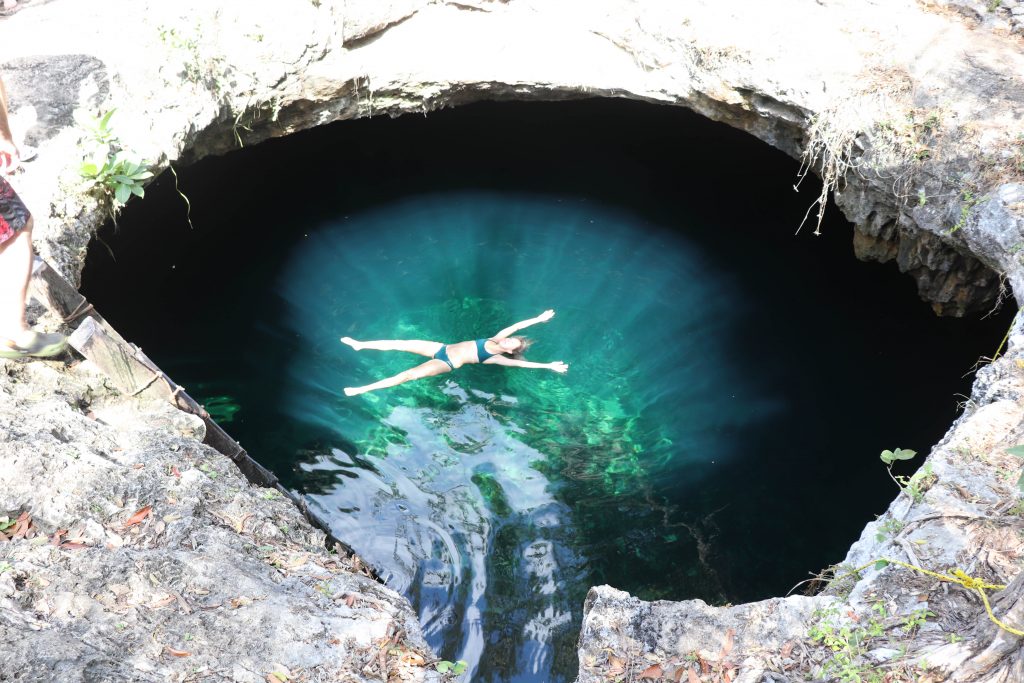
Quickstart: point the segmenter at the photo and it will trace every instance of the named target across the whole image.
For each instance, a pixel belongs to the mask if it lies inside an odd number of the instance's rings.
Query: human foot
[[[354,396],[363,393],[357,388],[344,388],[344,392],[346,396]]]
[[[0,337],[0,358],[24,358],[29,357],[48,358],[58,355],[63,352],[66,347],[66,339],[63,335],[38,333],[32,330],[27,330],[8,338]]]
[[[340,338],[340,341],[348,345],[357,351],[362,350],[363,346],[362,343],[348,336]]]
[[[9,16],[15,13],[21,8],[19,2],[16,0],[3,0],[0,9],[0,16]]]

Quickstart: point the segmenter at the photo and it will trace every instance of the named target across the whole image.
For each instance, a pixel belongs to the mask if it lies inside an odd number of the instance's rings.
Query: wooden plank
[[[275,475],[258,463],[214,421],[205,409],[167,376],[162,370],[137,347],[126,342],[116,332],[112,333],[91,315],[68,338],[69,344],[106,374],[121,392],[130,396],[139,396],[166,400],[179,409],[200,417],[206,426],[206,443],[234,461],[249,481],[264,486],[275,486],[278,481]]]
[[[68,339],[69,344],[106,374],[121,392],[130,396],[169,399],[166,389],[157,382],[159,378],[135,357],[134,349],[108,334],[107,330],[92,316],[86,318]]]
[[[31,284],[31,295],[66,323],[72,325],[86,315],[91,315],[112,333],[116,334],[106,321],[94,310],[92,306],[79,291],[43,260],[37,256],[34,260]]]

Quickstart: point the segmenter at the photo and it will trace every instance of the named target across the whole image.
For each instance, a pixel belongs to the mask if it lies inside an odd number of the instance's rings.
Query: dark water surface
[[[929,449],[956,415],[957,395],[970,387],[963,375],[980,355],[993,353],[1009,321],[1005,314],[982,322],[936,319],[916,297],[913,283],[894,269],[853,260],[849,226],[832,215],[821,238],[793,233],[816,189],[792,193],[797,164],[750,138],[681,110],[624,102],[480,105],[428,116],[343,123],[200,163],[179,173],[193,206],[191,230],[170,180],[162,177],[90,254],[84,290],[110,320],[207,406],[256,458],[309,498],[336,531],[415,603],[430,643],[447,659],[467,659],[473,681],[570,681],[576,673],[575,642],[584,595],[591,584],[609,583],[642,597],[737,602],[780,594],[813,571],[840,560],[862,526],[896,494],[877,456],[883,448]],[[557,309],[554,320],[526,331],[537,340],[530,359],[567,361],[569,374],[478,366],[370,395],[346,399],[340,388],[372,382],[425,360],[408,354],[350,350],[337,337],[461,340],[487,335],[548,308]]]

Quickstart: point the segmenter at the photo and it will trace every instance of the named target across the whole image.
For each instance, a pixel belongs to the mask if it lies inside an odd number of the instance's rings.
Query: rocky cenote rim
[[[848,177],[838,202],[858,227],[855,245],[861,255],[899,260],[940,310],[952,312],[986,304],[996,282],[976,264],[985,263],[1017,286],[1020,186],[1015,184],[1013,136],[1000,113],[1014,110],[1020,92],[1017,39],[914,4],[879,12],[839,4],[810,9],[799,3],[743,6],[706,3],[687,6],[685,18],[660,16],[654,7],[641,17],[631,17],[632,5],[577,8],[573,15],[525,2],[478,3],[480,11],[425,3],[385,9],[323,2],[282,14],[279,3],[246,2],[243,14],[209,4],[107,3],[92,5],[57,1],[30,6],[0,25],[14,96],[37,107],[39,162],[24,179],[23,194],[40,217],[39,250],[69,276],[78,273],[83,247],[106,210],[57,181],[66,168],[78,164],[76,135],[60,135],[81,97],[97,109],[111,104],[130,122],[121,137],[144,158],[157,159],[188,147],[194,157],[332,118],[428,109],[474,97],[561,97],[585,92],[682,103],[746,129],[797,156],[810,119],[831,110],[860,111],[861,96],[888,92],[898,115],[868,116],[857,126],[868,133],[888,122],[894,140],[909,140],[914,173],[891,172],[883,157],[871,157],[865,137],[850,150],[854,158],[870,162]],[[1014,362],[1020,339],[1013,333],[1007,358],[982,374],[967,415],[933,455],[941,484],[924,501],[967,485],[1007,495],[994,473],[1017,462],[1001,459],[1000,443],[1013,441],[1017,391]],[[22,419],[36,409],[73,416],[66,400],[51,397],[42,402],[18,390],[4,394],[5,410],[18,454],[72,452],[53,432]],[[911,642],[937,651],[926,656],[932,667],[963,679],[984,675],[960,662],[992,641],[983,628],[971,626],[957,643]],[[476,56],[480,74],[461,72],[447,50],[406,51],[407,61],[393,57],[414,44],[442,44]],[[938,563],[950,548],[1008,548],[965,527],[931,559]],[[126,431],[93,424],[74,442],[94,452],[110,452],[101,440]],[[275,652],[254,647],[265,659],[233,673],[260,680]],[[67,505],[51,514],[69,524],[100,513]],[[969,501],[963,515],[1000,513],[1001,500]],[[43,490],[16,484],[6,490],[20,504],[36,500]],[[927,519],[894,542],[915,552]],[[198,661],[168,653],[156,667],[167,672]],[[530,41],[516,40],[515,24],[545,28]],[[706,645],[722,635],[705,634],[693,646],[708,649],[706,661],[725,648]],[[577,71],[551,73],[567,53],[577,55]],[[19,369],[14,376],[44,382],[44,368]],[[915,520],[901,495],[891,514]],[[983,462],[982,480],[965,475],[967,463]],[[882,74],[888,88],[867,88],[870,73]],[[487,64],[488,51],[500,45],[503,62]],[[1015,569],[989,554],[1006,579]],[[124,34],[125,22],[154,29]],[[40,630],[35,646],[55,635]],[[596,649],[593,668],[607,665]],[[748,651],[741,633],[734,651]],[[890,146],[906,161],[906,146]],[[59,84],[49,93],[36,88],[48,83]],[[25,584],[47,596],[46,585]],[[172,92],[174,108],[159,94]],[[765,666],[744,658],[745,667]],[[937,110],[940,125],[928,124]],[[178,83],[191,92],[183,99]]]

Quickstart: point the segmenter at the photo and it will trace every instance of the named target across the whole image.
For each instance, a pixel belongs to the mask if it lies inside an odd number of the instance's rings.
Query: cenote
[[[112,323],[201,401],[250,452],[311,504],[351,546],[416,607],[428,640],[442,658],[468,660],[472,681],[571,681],[576,671],[575,643],[587,588],[604,582],[643,598],[740,602],[780,595],[812,572],[839,561],[861,530],[897,493],[877,455],[896,446],[926,453],[954,420],[976,360],[994,351],[1010,321],[1005,314],[982,320],[938,319],[896,267],[856,262],[850,246],[852,227],[831,213],[820,237],[794,232],[817,189],[793,193],[797,162],[744,134],[675,107],[598,100],[567,103],[483,103],[422,116],[342,122],[179,168],[181,188],[191,201],[191,228],[171,177],[160,177],[91,248],[82,289]],[[372,394],[347,399],[341,388],[366,384],[422,362],[416,355],[348,349],[338,337],[424,339],[451,342],[484,336],[551,307],[558,312],[552,322],[529,329],[532,361],[565,360],[570,373],[477,366]]]

